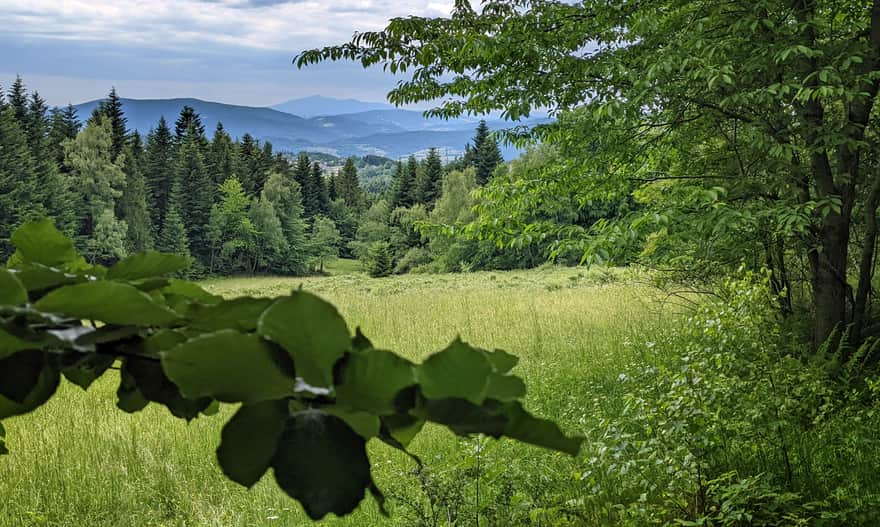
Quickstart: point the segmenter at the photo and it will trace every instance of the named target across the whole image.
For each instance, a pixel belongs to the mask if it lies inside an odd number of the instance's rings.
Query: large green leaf
[[[190,320],[190,327],[204,331],[217,331],[223,329],[235,329],[245,332],[254,331],[262,314],[273,303],[272,299],[243,297],[208,305],[196,304],[191,305],[187,315]]]
[[[583,438],[566,436],[556,424],[551,421],[535,417],[526,412],[520,402],[508,403],[504,408],[503,413],[508,418],[508,423],[504,430],[504,436],[538,446],[567,453],[573,456],[578,455]]]
[[[39,221],[26,224],[18,228],[11,237],[11,242],[16,247],[19,257],[26,262],[42,264],[48,266],[54,266],[77,261],[79,257],[71,240],[64,236],[54,225],[51,219],[44,219]]]
[[[117,407],[127,413],[134,413],[142,410],[149,404],[149,400],[144,396],[137,384],[137,379],[126,366],[120,369],[120,384],[117,390]]]
[[[295,382],[291,372],[281,361],[284,357],[258,336],[243,334],[233,330],[224,330],[194,338],[170,350],[161,353],[163,368],[168,376],[187,398],[210,397],[223,402],[255,402],[295,395]]]
[[[503,374],[506,374],[518,364],[519,358],[503,350],[497,349],[491,352],[486,351],[487,356],[496,372]]]
[[[512,401],[522,399],[526,394],[526,385],[520,378],[512,375],[504,375],[494,372],[490,374],[486,394],[487,398],[503,401]]]
[[[414,365],[407,360],[391,352],[372,349],[362,351],[348,355],[337,370],[336,388],[337,400],[341,403],[355,409],[365,410],[379,415],[395,413],[394,399],[402,389],[415,384]]]
[[[0,268],[0,304],[5,305],[21,305],[28,302],[27,290],[19,279],[15,275],[12,271]]]
[[[463,436],[480,433],[486,434],[496,438],[502,435],[508,423],[507,417],[496,412],[498,404],[490,401],[491,407],[476,405],[468,400],[457,398],[437,400],[427,400],[424,407],[428,420],[446,426],[455,433]]]
[[[45,361],[36,378],[28,377],[29,389],[22,401],[18,402],[0,394],[0,420],[8,417],[27,413],[37,408],[50,399],[55,392],[60,381],[60,375],[57,368],[51,362]],[[17,357],[14,355],[0,362],[0,371],[9,371],[14,372],[6,361]]]
[[[302,377],[306,383],[313,386],[328,387],[332,385],[333,377],[333,365],[351,348],[351,338],[347,325],[334,306],[309,293],[297,291],[287,298],[281,299],[272,304],[263,314],[259,322],[258,333],[276,342],[286,349],[294,361],[298,376]]]
[[[189,260],[185,256],[174,254],[165,254],[153,251],[147,251],[132,255],[115,264],[108,270],[106,278],[110,280],[136,280],[160,276],[176,272],[185,269],[189,266]]]
[[[218,461],[224,473],[232,480],[248,488],[257,483],[269,467],[277,449],[278,442],[289,414],[287,401],[282,399],[243,405],[222,429],[221,443],[217,450]]]
[[[33,350],[18,352],[0,361],[0,395],[17,403],[23,403],[34,387],[41,375],[46,363],[46,358],[42,351]]]
[[[338,405],[332,405],[321,408],[328,414],[339,418],[346,422],[351,428],[365,439],[370,439],[379,435],[380,431],[380,422],[379,417],[371,413],[357,410]]]
[[[392,446],[403,448],[407,447],[410,443],[421,430],[425,423],[425,418],[416,416],[409,414],[395,414],[380,417],[382,435],[386,435],[395,443]]]
[[[74,355],[75,359],[69,364],[62,367],[62,373],[67,380],[79,386],[85,390],[89,388],[93,382],[107,371],[112,366],[115,361],[115,356],[107,354],[87,353]]]
[[[146,294],[129,285],[104,281],[96,281],[62,287],[51,292],[35,303],[36,308],[44,312],[59,313],[78,318],[95,320],[110,324],[126,324],[148,326],[164,325],[180,320],[178,315]]]
[[[15,267],[16,275],[28,291],[41,291],[60,286],[84,282],[88,280],[86,276],[79,274],[68,273],[58,269],[39,264],[23,264]]]
[[[137,411],[143,408],[143,399],[165,405],[174,416],[189,420],[194,419],[211,405],[212,399],[208,397],[192,398],[184,397],[177,385],[167,377],[159,361],[151,358],[127,357],[123,363],[122,372],[122,382],[120,386],[118,406],[127,411]]]
[[[276,480],[281,488],[289,495],[300,502],[311,519],[318,520],[331,513],[341,516],[352,512],[363,499],[367,488],[373,486],[364,438],[358,434],[341,419],[318,410],[306,410],[295,414],[288,422],[279,442],[278,450],[272,464]]]
[[[417,377],[423,393],[429,399],[461,398],[476,404],[482,403],[486,396],[489,375],[494,371],[485,353],[457,339],[445,349],[428,357],[417,369]]]

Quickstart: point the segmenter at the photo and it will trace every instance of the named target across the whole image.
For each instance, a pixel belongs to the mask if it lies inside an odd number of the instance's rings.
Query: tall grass
[[[652,290],[634,283],[625,273],[568,269],[547,269],[534,271],[456,275],[416,275],[372,280],[360,274],[305,279],[255,278],[208,281],[208,289],[229,296],[271,296],[302,286],[334,302],[353,327],[360,326],[377,346],[393,349],[418,361],[459,335],[477,346],[505,349],[521,357],[517,371],[529,385],[528,405],[533,411],[558,420],[569,432],[589,426],[580,410],[589,406],[586,385],[613,387],[622,366],[632,359],[628,341],[648,339],[666,319],[652,304]],[[110,373],[87,393],[66,382],[57,396],[34,414],[5,421],[11,455],[0,458],[0,526],[244,526],[267,525],[294,526],[310,524],[298,505],[277,489],[269,474],[251,491],[226,481],[213,459],[221,425],[234,408],[226,405],[221,416],[201,418],[189,423],[175,419],[163,408],[154,406],[130,416],[115,409],[116,376]],[[470,479],[445,484],[459,487],[461,500],[480,499],[470,487],[478,479],[502,478],[501,472],[514,471],[540,486],[543,477],[555,482],[571,480],[571,460],[530,447],[488,440],[468,443],[439,428],[428,427],[411,447],[437,475],[450,468],[473,465],[473,453],[504,461]],[[392,519],[383,518],[370,498],[349,518],[324,520],[323,525],[411,525],[415,508],[431,505],[432,482],[413,474],[414,462],[381,444],[371,444],[370,453],[378,486],[388,491],[395,512]],[[528,491],[510,491],[510,506],[532,507]],[[474,525],[463,519],[459,525]]]

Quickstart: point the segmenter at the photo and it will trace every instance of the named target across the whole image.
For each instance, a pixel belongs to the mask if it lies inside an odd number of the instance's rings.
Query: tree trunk
[[[847,300],[850,289],[846,279],[848,241],[849,243],[849,217],[832,211],[818,230],[818,242],[810,254],[811,280],[815,318],[813,344],[817,347],[826,342],[837,330],[843,331],[847,323]],[[839,332],[830,344],[835,347],[840,336]]]

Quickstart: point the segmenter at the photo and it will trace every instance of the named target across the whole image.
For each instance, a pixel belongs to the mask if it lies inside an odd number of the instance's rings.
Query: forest
[[[880,1],[652,1],[455,0],[448,16],[405,16],[339,44],[298,51],[292,61],[299,72],[327,62],[352,62],[403,77],[387,95],[393,105],[432,104],[425,116],[453,118],[502,112],[511,127],[492,131],[482,121],[461,158],[444,161],[436,149],[400,160],[350,158],[334,168],[322,153],[278,152],[246,135],[234,140],[219,125],[210,140],[193,108],[183,108],[173,125],[162,118],[145,138],[128,130],[115,88],[90,117],[47,105],[18,79],[0,105],[0,324],[0,525],[181,525],[500,526],[874,526],[880,522],[880,322],[876,277],[880,198]],[[515,124],[540,110],[554,119],[529,127]],[[505,162],[498,146],[519,146],[519,158]]]

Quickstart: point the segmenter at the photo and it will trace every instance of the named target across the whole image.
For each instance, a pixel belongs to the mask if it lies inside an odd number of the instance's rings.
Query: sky
[[[233,104],[267,106],[310,94],[381,102],[397,80],[379,67],[366,70],[354,63],[325,63],[299,70],[291,62],[300,50],[346,42],[355,31],[379,30],[394,16],[446,16],[452,11],[452,0],[0,0],[0,86],[7,87],[20,74],[29,90],[36,90],[51,105],[75,104],[104,97],[114,85],[122,98],[157,98],[190,97]]]

